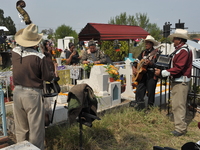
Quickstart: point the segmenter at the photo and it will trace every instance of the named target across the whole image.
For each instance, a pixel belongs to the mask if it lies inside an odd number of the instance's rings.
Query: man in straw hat
[[[192,59],[192,51],[191,51],[186,43],[189,38],[188,35],[187,30],[181,29],[176,29],[174,33],[169,36],[172,40],[174,44],[175,50],[172,54],[173,54],[173,58],[171,64],[171,68],[166,70],[155,69],[155,75],[159,76],[160,75],[163,77],[171,76],[172,78],[172,82],[171,86],[172,90],[172,110],[174,118],[175,130],[171,132],[174,136],[179,136],[184,135],[187,131],[187,123],[185,122],[186,110],[187,96],[189,88],[189,82],[191,79]]]
[[[14,84],[15,86],[13,94],[14,108],[15,132],[17,142],[20,142],[26,140],[33,144],[42,150],[44,150],[44,138],[45,134],[44,123],[44,109],[42,97],[43,81],[50,81],[54,78],[53,69],[49,67],[46,61],[44,54],[40,53],[34,48],[38,45],[42,38],[42,34],[38,34],[37,25],[31,24],[25,28],[20,30],[15,34],[15,38],[16,42],[21,46],[15,47],[12,51],[13,78]]]
[[[157,82],[157,78],[155,78],[154,74],[154,70],[156,59],[156,55],[151,58],[147,59],[144,58],[146,57],[154,51],[154,47],[152,46],[157,46],[159,43],[150,35],[148,35],[145,40],[145,47],[146,49],[142,51],[136,60],[133,64],[133,68],[132,66],[134,76],[137,76],[139,70],[137,70],[137,65],[140,60],[145,60],[145,63],[144,63],[146,71],[142,76],[140,81],[138,81],[138,84],[136,88],[136,101],[137,102],[133,101],[129,104],[137,109],[135,110],[140,110],[145,108],[144,95],[145,97],[146,92],[149,92],[147,93],[148,99],[148,106],[150,106],[150,107],[154,105],[155,97],[155,90]]]

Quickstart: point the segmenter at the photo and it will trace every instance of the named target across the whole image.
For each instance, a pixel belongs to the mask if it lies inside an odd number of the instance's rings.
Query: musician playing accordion
[[[145,47],[146,49],[142,51],[138,57],[135,62],[133,62],[132,68],[134,77],[133,76],[133,80],[138,82],[138,84],[136,88],[136,101],[132,101],[129,105],[135,107],[136,110],[141,110],[145,108],[145,104],[144,99],[145,94],[147,93],[148,99],[148,106],[152,106],[154,105],[155,97],[155,90],[158,78],[154,75],[155,62],[156,64],[157,56],[157,49],[153,49],[155,48],[152,46],[157,46],[159,43],[150,35],[148,35],[144,41],[145,41]]]
[[[165,70],[155,69],[155,75],[164,77],[171,76],[172,78],[171,90],[172,98],[172,110],[174,118],[175,130],[171,132],[174,136],[179,136],[184,135],[187,131],[187,123],[185,122],[186,112],[186,108],[187,98],[189,87],[189,83],[191,79],[192,59],[192,51],[191,51],[186,43],[188,38],[189,39],[187,30],[181,29],[176,29],[174,33],[169,36],[172,40],[174,44],[175,50],[173,53],[174,54],[172,58],[171,64],[171,68]]]

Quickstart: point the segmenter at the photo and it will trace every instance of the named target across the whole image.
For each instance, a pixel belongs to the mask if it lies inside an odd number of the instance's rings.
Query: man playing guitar
[[[150,35],[148,35],[145,40],[145,47],[146,49],[141,52],[137,59],[137,61],[133,62],[132,71],[133,69],[133,74],[136,78],[138,75],[140,76],[140,79],[138,78],[134,80],[138,81],[138,84],[136,88],[136,101],[132,101],[130,105],[134,107],[135,107],[136,110],[141,110],[145,108],[145,104],[144,99],[145,94],[147,93],[148,99],[148,106],[152,106],[154,105],[155,95],[155,90],[157,82],[157,79],[154,74],[154,70],[156,61],[156,53],[153,53],[157,50],[154,50],[153,46],[157,46],[158,44],[158,42]],[[143,69],[138,69],[138,66],[136,65],[141,65]],[[144,72],[139,74],[139,73],[139,70],[143,70],[141,71]],[[141,64],[142,61],[142,65]]]

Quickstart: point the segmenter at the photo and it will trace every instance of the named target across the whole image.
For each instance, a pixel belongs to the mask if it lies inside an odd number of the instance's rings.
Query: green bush
[[[128,42],[126,41],[119,41],[120,46],[119,47],[120,50],[118,51],[115,50],[114,46],[113,41],[102,41],[101,46],[101,51],[102,49],[104,53],[109,56],[112,61],[115,62],[120,61],[124,61],[125,57],[127,57],[129,52],[128,46]]]

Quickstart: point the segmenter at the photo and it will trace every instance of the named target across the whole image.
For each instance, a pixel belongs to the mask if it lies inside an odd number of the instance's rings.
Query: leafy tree
[[[10,16],[6,17],[4,17],[4,12],[1,8],[0,11],[0,26],[6,26],[4,27],[8,28],[9,31],[5,33],[8,35],[14,35],[16,32],[16,28],[14,23]]]
[[[190,37],[191,39],[198,38],[198,35],[196,34],[191,34]]]
[[[55,38],[57,39],[61,39],[65,37],[66,36],[71,36],[75,38],[75,43],[77,43],[78,39],[78,35],[75,30],[71,29],[73,28],[69,26],[67,26],[63,24],[63,25],[60,26],[56,29],[55,34]]]
[[[47,35],[53,35],[54,34],[54,30],[50,28],[49,29],[45,29],[40,32]]]
[[[157,40],[161,38],[161,33],[160,35],[161,31],[160,28],[154,23],[150,23],[149,21],[149,17],[148,19],[147,14],[138,13],[137,12],[135,16],[127,15],[125,11],[124,13],[121,13],[120,15],[110,19],[111,20],[107,23],[111,24],[126,25],[140,26],[141,27],[148,32],[156,39],[157,39]]]
[[[128,17],[125,11],[124,13],[122,13],[118,16],[116,16],[110,19],[111,20],[107,23],[111,24],[126,25],[137,25],[136,18],[134,16],[130,16],[130,14]]]

